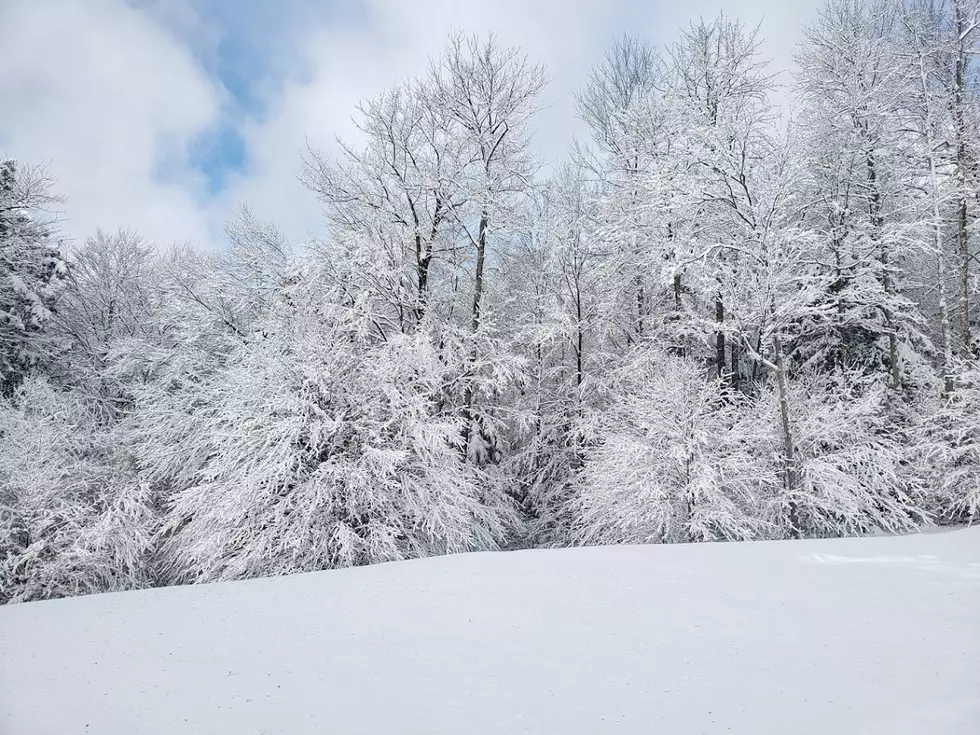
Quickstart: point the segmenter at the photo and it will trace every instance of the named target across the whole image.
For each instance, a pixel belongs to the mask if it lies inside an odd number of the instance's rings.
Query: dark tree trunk
[[[784,488],[789,500],[788,508],[790,527],[790,535],[794,538],[799,538],[801,534],[800,523],[797,504],[794,499],[797,493],[799,484],[796,450],[792,429],[789,401],[789,392],[785,361],[779,339],[775,337],[773,341],[775,354],[777,386],[778,393],[783,451],[784,473]]]
[[[866,157],[867,175],[870,192],[869,205],[872,238],[876,244],[880,262],[882,267],[882,287],[886,294],[894,292],[890,272],[890,261],[888,249],[883,237],[884,223],[882,195],[878,179],[876,159],[873,151],[869,150]],[[895,319],[890,309],[886,307],[883,312],[888,332],[888,358],[890,379],[893,388],[899,388],[901,379]]]
[[[481,215],[478,236],[476,244],[476,257],[474,291],[471,326],[474,339],[480,327],[484,277],[484,273],[487,233],[489,222],[489,215],[485,210]],[[464,445],[463,450],[467,453],[473,432],[473,412],[474,400],[473,377],[472,373],[467,379],[464,394],[464,405],[463,414],[464,422],[463,433]],[[474,342],[470,359],[470,372],[475,368],[476,356],[476,346]]]
[[[726,362],[726,341],[723,329],[725,315],[724,302],[719,294],[715,300],[715,320],[718,327],[715,334],[716,364],[718,379],[724,379],[727,373]]]

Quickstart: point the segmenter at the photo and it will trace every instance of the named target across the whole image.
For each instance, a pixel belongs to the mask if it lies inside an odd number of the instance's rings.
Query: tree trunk
[[[415,312],[416,324],[420,323],[425,315],[427,306],[428,290],[428,278],[431,261],[431,251],[425,252],[421,241],[421,236],[416,234],[416,255],[417,285],[418,291]]]
[[[677,270],[675,270],[672,281],[673,291],[673,304],[675,325],[677,329],[680,329],[683,321],[682,282],[682,274]],[[671,351],[676,354],[682,357],[686,355],[686,346],[683,336],[678,336],[676,343],[671,346]],[[667,227],[667,237],[672,244],[674,240],[674,233],[672,223],[668,222]],[[676,267],[678,259],[676,249],[672,246],[670,252],[670,259]]]
[[[956,52],[952,109],[956,142],[956,158],[957,180],[959,186],[957,214],[957,247],[959,258],[959,342],[961,353],[966,354],[970,351],[971,335],[970,308],[970,262],[968,228],[968,212],[966,171],[969,164],[966,145],[967,128],[963,96],[967,64],[965,19],[962,3],[958,0],[953,3],[954,21],[954,31],[959,39]]]
[[[477,254],[475,272],[474,294],[472,310],[472,330],[474,334],[478,331],[480,325],[483,289],[487,231],[489,223],[489,215],[486,211],[481,213],[477,243]]]
[[[715,300],[715,319],[718,326],[715,335],[716,363],[717,373],[719,379],[724,379],[727,373],[726,364],[726,342],[723,327],[725,316],[724,302],[719,294]]]
[[[924,131],[927,146],[932,206],[932,218],[933,242],[937,260],[937,268],[942,348],[942,361],[941,370],[944,380],[944,393],[948,395],[953,390],[952,373],[952,332],[947,292],[948,288],[945,255],[943,244],[943,224],[940,195],[940,188],[933,127],[932,109],[930,102],[926,68],[923,51],[919,50],[918,61],[921,88],[925,110]]]
[[[421,322],[426,313],[429,290],[429,275],[434,244],[443,215],[443,208],[441,199],[437,198],[433,213],[433,217],[428,243],[423,243],[421,234],[418,230],[418,219],[415,215],[413,205],[413,215],[416,225],[415,247],[416,251],[416,261],[418,289],[416,310],[416,324]]]
[[[474,292],[471,327],[474,339],[480,327],[483,290],[483,279],[485,260],[487,232],[489,221],[489,214],[483,210],[480,220],[478,236],[476,244],[477,251],[476,256]],[[473,432],[473,409],[474,403],[473,374],[468,376],[464,393],[464,408],[463,412],[464,424],[463,432],[464,446],[464,452],[468,453],[469,447]],[[470,358],[470,370],[474,368],[476,361],[476,346],[474,341]]]
[[[778,336],[773,338],[775,354],[777,386],[779,402],[781,431],[783,450],[784,474],[784,490],[790,499],[789,508],[790,535],[794,538],[799,538],[801,534],[800,523],[797,504],[794,499],[798,491],[799,482],[796,451],[792,430],[789,401],[789,392],[785,361]]]
[[[637,306],[637,312],[638,316],[637,321],[637,336],[642,337],[645,330],[644,316],[646,308],[645,305],[645,291],[642,283],[642,279],[638,277],[637,280],[637,292],[636,296]]]
[[[580,389],[583,381],[583,358],[584,338],[582,324],[582,310],[581,291],[576,287],[576,342],[575,346],[576,368],[576,387]],[[579,400],[581,397],[581,393],[579,393]]]
[[[867,177],[871,194],[869,198],[869,215],[872,227],[871,232],[882,268],[882,286],[885,293],[891,295],[893,286],[889,271],[890,265],[889,253],[884,238],[883,198],[878,181],[876,161],[873,150],[869,150],[866,157]],[[888,353],[890,378],[892,387],[898,389],[901,379],[896,328],[896,324],[890,309],[886,307],[883,311],[888,332]]]
[[[957,222],[957,237],[960,260],[959,285],[960,339],[960,348],[963,355],[969,354],[971,346],[970,270],[970,260],[968,230],[968,217],[967,200],[965,195],[960,197]]]
[[[740,355],[739,342],[734,339],[730,344],[731,362],[731,368],[730,379],[731,385],[734,390],[739,390],[740,385],[739,362]]]

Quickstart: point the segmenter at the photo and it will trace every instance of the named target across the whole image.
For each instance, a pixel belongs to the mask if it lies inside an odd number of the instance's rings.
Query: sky
[[[319,235],[324,227],[315,197],[297,181],[306,145],[330,153],[338,138],[356,143],[355,105],[424,70],[429,58],[439,53],[450,31],[493,33],[547,67],[551,79],[535,124],[537,148],[546,165],[562,157],[573,137],[584,133],[574,114],[574,94],[615,38],[627,32],[663,45],[692,19],[713,17],[721,11],[750,25],[762,22],[763,48],[775,70],[790,68],[803,24],[815,18],[819,0],[364,0],[0,0],[0,111],[0,156],[47,166],[65,203],[60,226],[64,236],[79,243],[97,230],[133,229],[161,247],[180,242],[206,248],[222,247],[224,225],[244,203],[261,219],[275,222],[295,242]]]

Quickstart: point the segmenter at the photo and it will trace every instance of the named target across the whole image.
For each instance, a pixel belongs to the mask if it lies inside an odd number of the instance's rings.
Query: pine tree
[[[51,355],[54,349],[47,331],[54,303],[63,282],[64,266],[60,256],[61,247],[53,232],[48,211],[56,201],[49,193],[50,180],[41,169],[19,169],[13,160],[0,160],[0,393],[10,395],[20,381],[40,362]]]

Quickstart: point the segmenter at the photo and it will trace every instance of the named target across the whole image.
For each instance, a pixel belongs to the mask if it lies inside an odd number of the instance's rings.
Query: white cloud
[[[0,152],[28,162],[51,162],[51,172],[59,178],[58,192],[68,197],[65,233],[82,239],[98,228],[135,227],[149,238],[163,243],[181,239],[204,241],[211,236],[206,212],[201,205],[203,185],[182,160],[187,144],[217,120],[222,93],[195,63],[191,53],[149,16],[125,5],[121,0],[92,0],[84,2],[36,1],[4,4],[1,23],[6,30],[0,49],[0,97],[3,101],[3,114],[0,118]],[[166,157],[174,168],[172,184],[155,180],[156,166]]]
[[[363,15],[282,25],[293,37],[269,47],[289,57],[268,59],[269,67],[292,70],[276,87],[257,79],[266,103],[262,115],[238,121],[250,164],[245,172],[231,176],[226,190],[208,199],[201,176],[179,158],[186,144],[219,120],[225,93],[196,62],[188,46],[166,29],[179,29],[182,38],[220,38],[220,30],[201,24],[189,0],[153,3],[141,12],[125,5],[124,0],[37,0],[4,5],[3,26],[16,29],[0,45],[0,99],[4,99],[4,115],[0,120],[0,151],[29,160],[52,160],[73,219],[65,229],[80,237],[99,227],[132,226],[161,243],[182,239],[213,244],[239,201],[250,203],[258,216],[278,222],[293,238],[320,232],[322,225],[315,199],[296,181],[306,140],[316,147],[330,148],[335,134],[349,139],[355,132],[351,122],[355,104],[424,69],[429,57],[439,52],[449,30],[496,31],[504,43],[520,45],[532,59],[545,63],[553,80],[542,100],[546,107],[537,120],[537,145],[545,161],[559,157],[580,126],[574,118],[573,94],[614,38],[625,32],[647,36],[659,44],[671,40],[690,17],[713,17],[721,10],[752,25],[765,14],[766,52],[779,68],[789,65],[801,24],[811,18],[819,0],[749,0],[668,2],[536,0],[415,0],[408,2],[365,0]],[[156,161],[166,151],[179,162],[167,185],[154,178]]]
[[[305,142],[322,149],[332,148],[335,135],[348,140],[357,135],[351,119],[356,104],[407,78],[424,71],[430,57],[438,54],[451,30],[495,31],[504,43],[520,45],[533,60],[545,63],[553,80],[542,101],[546,108],[537,119],[539,149],[547,160],[561,155],[575,125],[571,92],[584,79],[597,51],[614,35],[615,13],[606,4],[594,3],[570,13],[562,0],[528,3],[517,0],[459,3],[448,0],[402,3],[371,0],[367,5],[367,23],[358,26],[322,27],[308,31],[296,46],[306,72],[300,77],[288,80],[270,103],[270,113],[264,121],[246,124],[244,133],[252,164],[249,176],[237,178],[223,195],[225,211],[240,198],[250,202],[260,216],[277,219],[294,237],[317,231],[320,221],[316,203],[296,179]]]
[[[456,0],[416,0],[409,2],[367,0],[367,22],[358,26],[323,26],[307,30],[294,46],[305,71],[274,91],[266,119],[246,124],[244,135],[253,164],[248,176],[237,178],[223,195],[223,212],[240,198],[252,203],[260,216],[277,220],[293,237],[316,231],[321,226],[316,204],[296,179],[306,139],[315,147],[331,149],[335,134],[348,140],[357,135],[350,119],[358,102],[424,70],[429,57],[438,54],[450,30],[495,31],[504,43],[520,45],[532,60],[544,62],[552,80],[542,99],[545,108],[536,121],[538,150],[546,162],[561,156],[574,135],[584,132],[574,116],[574,94],[614,38],[626,32],[647,36],[659,44],[671,41],[692,17],[713,17],[722,10],[752,26],[764,17],[765,54],[774,60],[774,70],[789,67],[802,22],[810,19],[819,0],[794,2],[747,0],[723,3],[704,1],[646,3],[594,1],[571,3],[566,0],[477,0],[461,3]]]

